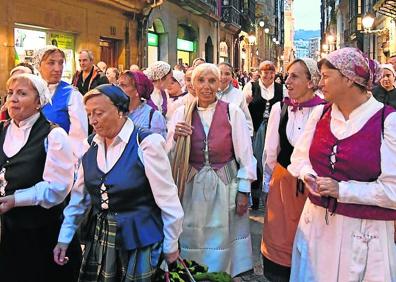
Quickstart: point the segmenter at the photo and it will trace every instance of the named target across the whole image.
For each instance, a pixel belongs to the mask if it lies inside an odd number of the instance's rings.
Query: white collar
[[[127,119],[120,131],[114,139],[113,144],[112,142],[111,146],[114,146],[121,142],[128,143],[131,135],[134,129],[134,124],[131,119],[127,118]],[[104,144],[104,138],[96,134],[94,138],[93,139],[94,142],[98,144]]]
[[[216,101],[209,105],[207,105],[209,106],[205,108],[201,107],[198,106],[198,102],[197,104],[197,107],[198,111],[208,111],[214,109],[216,107],[217,103],[218,100],[216,98]]]
[[[259,83],[260,87],[265,89],[268,90],[274,89],[274,82],[267,88],[262,82],[262,81],[259,77]]]
[[[374,95],[370,95],[370,98],[365,102],[356,108],[351,112],[349,116],[349,120],[352,120],[358,117],[363,114],[365,114],[373,110],[375,111],[375,107],[376,109],[380,103],[372,96]],[[345,118],[342,113],[339,109],[337,105],[333,104],[332,107],[332,118],[346,122]]]
[[[16,124],[14,120],[12,120],[12,125],[19,129],[23,130],[31,128],[38,119],[40,117],[40,113],[39,112],[34,114],[28,118],[22,121],[20,121],[19,126],[17,125]]]

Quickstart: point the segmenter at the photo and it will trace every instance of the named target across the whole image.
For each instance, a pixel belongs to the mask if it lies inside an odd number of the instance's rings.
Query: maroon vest
[[[385,118],[394,111],[391,107],[387,106],[379,111],[370,118],[360,131],[342,140],[338,140],[332,133],[330,128],[331,114],[331,106],[326,104],[323,116],[316,126],[316,129],[309,153],[310,161],[315,172],[321,177],[330,177],[338,181],[347,181],[352,180],[362,182],[375,182],[381,173],[381,159],[380,152],[383,123]],[[328,197],[320,197],[309,193],[310,202],[328,209],[334,213],[354,218],[380,220],[396,220],[396,210],[375,206],[345,203],[338,203],[336,198]],[[330,161],[334,145],[338,145],[335,156],[336,160],[333,168]]]
[[[232,140],[232,131],[228,116],[228,103],[219,100],[217,103],[207,138],[205,134],[201,119],[196,108],[193,112],[192,120],[193,132],[191,136],[191,150],[189,162],[193,167],[199,171],[204,165],[205,160],[204,153],[206,141],[208,143],[209,159],[210,166],[215,170],[217,170],[223,167],[234,158],[234,152]]]

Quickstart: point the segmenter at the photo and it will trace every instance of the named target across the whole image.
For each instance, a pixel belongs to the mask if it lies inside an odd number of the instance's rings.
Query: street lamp
[[[374,23],[375,19],[375,18],[372,13],[368,12],[367,12],[363,18],[362,20],[362,24],[365,32],[369,33]]]
[[[260,20],[259,23],[259,25],[262,29],[265,25],[265,24],[264,20]]]
[[[267,35],[268,34],[270,30],[269,28],[265,28],[264,31]]]

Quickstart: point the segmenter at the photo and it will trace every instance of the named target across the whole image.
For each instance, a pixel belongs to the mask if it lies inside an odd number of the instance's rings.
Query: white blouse
[[[232,130],[232,138],[234,149],[235,157],[239,167],[237,174],[238,182],[238,190],[242,192],[250,192],[250,183],[256,179],[256,168],[257,162],[253,155],[250,134],[245,117],[241,109],[237,106],[233,104],[229,104],[230,123]],[[184,111],[185,107],[181,105],[175,112],[168,128],[167,145],[167,151],[173,151],[175,144],[175,142],[173,138],[176,124],[184,120]],[[198,107],[198,112],[206,134],[207,134],[211,125],[217,102],[216,102],[205,108]]]
[[[344,181],[339,182],[339,201],[345,203],[349,203],[378,206],[387,208],[396,209],[396,113],[391,113],[386,118],[384,124],[384,138],[382,142],[380,150],[381,160],[381,173],[377,180],[372,182]],[[375,113],[382,109],[383,105],[372,96],[366,102],[354,110],[350,115],[347,121],[334,103],[332,107],[330,126],[331,131],[337,139],[344,139],[358,132]],[[291,157],[291,163],[288,167],[289,172],[294,176],[302,178],[309,173],[317,175],[313,169],[309,159],[309,151],[317,124],[323,112],[323,105],[316,107],[312,113],[306,125],[304,133],[297,142]]]
[[[74,166],[72,149],[69,142],[69,137],[62,128],[58,127],[51,130],[45,142],[43,142],[43,147],[45,146],[47,153],[43,175],[43,181],[25,189],[18,190],[14,192],[15,200],[15,206],[30,206],[39,205],[45,208],[50,208],[62,202],[70,191],[73,182]],[[19,128],[12,120],[7,130],[3,146],[3,150],[7,157],[10,158],[17,154],[23,148],[27,142],[34,123],[38,120],[40,113],[37,113],[27,119],[19,123]]]
[[[87,138],[88,134],[88,121],[86,112],[84,106],[83,101],[83,97],[79,91],[75,87],[70,96],[68,107],[68,112],[70,120],[70,126],[69,135],[73,150],[74,157],[76,162],[81,158],[84,152],[83,141]],[[58,85],[59,84],[50,84],[48,87],[51,94],[51,99],[54,94]]]
[[[261,94],[262,98],[266,100],[270,100],[274,97],[275,93],[275,89],[274,82],[267,88],[262,82],[260,78],[259,81],[259,85],[261,90]],[[251,81],[247,83],[243,89],[243,93],[245,97],[245,100],[248,96],[251,97],[252,97],[253,93],[252,90],[252,81]]]
[[[246,119],[250,134],[250,136],[253,136],[254,131],[253,124],[249,109],[244,95],[241,90],[240,90],[236,88],[231,85],[230,85],[223,91],[219,91],[217,94],[217,98],[228,103],[232,103],[240,107],[244,114]]]
[[[163,249],[165,253],[170,253],[176,251],[178,247],[178,239],[182,229],[182,222],[184,214],[178,196],[177,188],[174,183],[168,158],[165,149],[165,141],[161,135],[157,134],[151,134],[145,138],[139,145],[138,154],[140,159],[144,165],[145,173],[149,181],[154,198],[156,203],[161,210],[161,215],[164,225],[164,237]],[[89,207],[90,201],[89,196],[85,191],[83,166],[81,165],[79,169],[77,181],[73,187],[70,202],[64,211],[65,218],[63,222],[59,236],[58,241],[64,243],[70,243],[86,209]],[[99,169],[106,173],[113,167],[121,156],[125,148],[134,129],[134,123],[128,118],[123,127],[112,143],[107,149],[107,154],[105,148],[104,139],[97,135],[92,139],[98,145],[97,161]],[[90,146],[86,140],[84,146],[86,152]]]
[[[281,115],[281,103],[277,101],[273,106],[271,110],[268,122],[262,161],[264,170],[263,185],[263,192],[269,192],[269,184],[273,170],[277,162],[277,158],[280,151],[280,144],[279,127]],[[298,139],[302,134],[307,123],[309,116],[315,107],[306,107],[298,109],[294,112],[292,111],[292,107],[288,107],[288,120],[286,126],[286,135],[288,140],[293,147],[296,145]]]

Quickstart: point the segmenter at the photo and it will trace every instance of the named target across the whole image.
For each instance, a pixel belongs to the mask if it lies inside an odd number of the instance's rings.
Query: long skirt
[[[252,249],[248,214],[241,216],[236,215],[236,204],[237,182],[236,173],[228,178],[231,181],[226,185],[223,181],[210,166],[205,166],[187,183],[182,201],[183,208],[185,213],[183,225],[183,231],[180,238],[181,254],[183,258],[194,260],[201,264],[207,265],[210,272],[226,272],[234,276],[252,269],[253,265],[252,258]]]
[[[291,259],[293,243],[297,227],[307,196],[307,191],[303,193],[297,192],[297,178],[293,177],[283,166],[277,164],[274,169],[271,180],[269,184],[269,190],[267,202],[267,211],[265,214],[261,247],[261,251],[264,257],[264,275],[269,279],[277,276],[279,280],[288,281],[290,273]]]
[[[70,244],[66,255],[70,260],[66,265],[62,266],[57,265],[54,261],[53,254],[53,250],[56,245],[60,228],[61,221],[50,222],[43,226],[35,228],[23,228],[15,226],[12,221],[5,216],[2,217],[2,233],[0,247],[0,281],[9,282],[69,282],[77,281],[81,260],[81,247],[75,238]]]
[[[308,199],[305,204],[297,230],[293,247],[291,274],[290,282],[324,281],[328,282],[349,281],[396,282],[396,246],[394,242],[394,221],[369,220],[353,218],[336,214],[328,217],[328,224],[325,220],[326,212],[324,208],[315,205]]]
[[[257,131],[254,135],[252,144],[253,146],[253,154],[257,161],[257,180],[253,182],[252,183],[251,188],[252,186],[252,197],[257,203],[254,204],[258,204],[259,199],[261,194],[261,188],[263,176],[263,171],[262,162],[264,146],[267,127],[268,121],[268,119],[264,119]]]
[[[142,248],[131,250],[124,250],[116,247],[116,243],[117,223],[112,213],[100,213],[92,216],[96,217],[94,226],[91,228],[91,239],[87,242],[81,267],[79,281],[82,282],[129,282],[134,281],[143,282],[147,282],[151,281],[155,274],[159,264],[162,251],[162,241]]]

